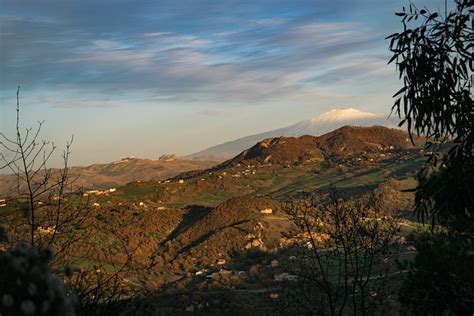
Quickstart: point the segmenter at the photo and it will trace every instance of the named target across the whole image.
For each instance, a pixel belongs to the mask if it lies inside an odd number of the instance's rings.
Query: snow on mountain
[[[280,137],[280,136],[297,137],[304,135],[308,135],[319,136],[346,125],[359,126],[370,126],[377,125],[391,127],[397,127],[397,120],[393,119],[387,119],[386,115],[362,111],[354,108],[347,108],[343,109],[334,109],[308,120],[303,121],[287,127],[245,137],[211,147],[199,152],[187,156],[188,158],[201,159],[226,159],[231,158],[238,154],[242,151],[267,138]]]
[[[348,108],[346,109],[334,109],[308,120],[303,121],[291,126],[282,129],[284,136],[293,136],[298,137],[306,134],[317,136],[327,133],[345,125],[362,126],[368,126],[379,125],[392,127],[397,125],[396,121],[388,120],[385,115],[361,111],[354,108]]]

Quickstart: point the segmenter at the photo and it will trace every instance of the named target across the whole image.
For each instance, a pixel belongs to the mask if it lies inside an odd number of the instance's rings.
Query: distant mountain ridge
[[[386,118],[386,115],[362,111],[354,108],[346,108],[344,109],[333,109],[314,118],[283,128],[244,137],[208,148],[202,151],[186,156],[186,158],[208,160],[219,160],[232,158],[244,150],[265,139],[279,137],[299,137],[305,135],[319,136],[346,125],[359,126],[371,126],[376,125],[390,127],[397,127],[398,120]]]
[[[377,152],[381,150],[396,150],[410,148],[412,145],[406,133],[400,130],[380,126],[364,127],[345,126],[320,136],[314,136],[306,135],[299,137],[281,137],[270,139],[266,139],[258,143],[249,149],[244,151],[229,162],[233,163],[237,163],[253,161],[260,163],[290,164],[303,162],[309,160],[322,160],[341,157],[348,157],[366,152]]]
[[[206,170],[200,170],[185,172],[174,178],[191,178],[199,175],[217,171],[239,164],[266,164],[289,165],[297,164],[309,161],[348,159],[369,154],[383,155],[387,152],[411,148],[413,147],[408,134],[402,130],[380,126],[363,127],[349,126],[344,126],[320,136],[315,136],[305,135],[298,137],[283,137],[269,138],[258,142],[251,147],[244,150],[233,158],[225,161]]]
[[[161,180],[174,176],[183,172],[211,167],[217,163],[216,161],[192,160],[179,158],[174,155],[163,155],[159,159],[155,160],[132,157],[124,158],[120,160],[105,164],[95,164],[88,166],[77,166],[69,168],[70,179],[76,179],[73,184],[76,188],[80,187],[86,189],[105,189],[124,185],[129,182],[136,181]],[[15,194],[17,181],[16,176],[9,174],[0,174],[0,197]],[[58,175],[60,169],[51,169],[54,178]]]

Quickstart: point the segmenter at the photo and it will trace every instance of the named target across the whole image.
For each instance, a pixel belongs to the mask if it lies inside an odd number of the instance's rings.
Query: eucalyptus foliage
[[[473,147],[474,111],[472,89],[474,64],[473,60],[474,50],[474,0],[458,0],[453,3],[452,11],[443,13],[433,12],[426,8],[420,9],[412,4],[395,15],[402,17],[403,31],[389,36],[390,42],[389,50],[394,54],[388,63],[395,63],[403,86],[394,94],[395,101],[392,109],[401,119],[400,126],[406,125],[411,138],[418,136],[426,137],[426,146],[431,155],[419,176],[419,185],[416,191],[416,210],[424,219],[426,215],[441,224],[464,231],[472,229],[472,222],[474,214],[474,162]]]

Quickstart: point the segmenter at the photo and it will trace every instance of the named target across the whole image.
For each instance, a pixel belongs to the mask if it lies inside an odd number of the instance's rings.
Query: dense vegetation
[[[428,219],[433,224],[431,232],[414,237],[419,251],[403,289],[402,301],[408,309],[420,314],[433,313],[469,314],[474,310],[472,269],[468,268],[474,266],[473,250],[474,222],[474,105],[472,97],[474,24],[473,16],[474,2],[470,0],[456,0],[451,12],[447,11],[443,14],[411,5],[398,14],[402,18],[403,32],[391,35],[390,49],[403,82],[402,88],[395,94],[396,100],[393,108],[402,118],[410,134],[424,134],[427,138],[426,147],[433,151],[431,156],[419,173],[415,199],[415,210],[420,217]],[[448,140],[451,148],[447,152],[439,151]]]

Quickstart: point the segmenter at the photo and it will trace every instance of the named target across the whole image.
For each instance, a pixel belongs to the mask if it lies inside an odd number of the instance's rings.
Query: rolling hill
[[[208,168],[216,164],[216,161],[193,160],[178,158],[173,155],[167,155],[155,160],[130,157],[106,164],[94,164],[86,167],[78,166],[69,168],[70,179],[76,179],[73,186],[88,189],[104,189],[114,187],[122,186],[129,182],[134,181],[160,180],[171,177],[186,171]],[[15,194],[16,190],[17,180],[14,175],[6,175],[0,174],[0,196]],[[52,169],[52,176],[58,175],[58,169]]]
[[[346,125],[359,126],[371,126],[375,125],[391,127],[396,127],[398,122],[394,118],[388,119],[386,115],[366,112],[353,108],[335,109],[308,120],[303,121],[287,127],[277,129],[262,133],[244,137],[208,148],[199,152],[185,156],[191,159],[211,159],[215,160],[230,159],[242,151],[267,138],[283,137],[299,137],[305,135],[319,136]]]
[[[318,137],[305,135],[300,137],[282,137],[270,139],[266,139],[258,143],[249,149],[244,151],[230,161],[235,162],[255,161],[262,163],[292,164],[309,160],[323,160],[330,157],[346,157],[365,152],[374,152],[384,149],[398,150],[412,147],[407,135],[401,131],[380,126],[364,127],[345,126]]]
[[[318,161],[333,160],[331,161],[359,159],[364,156],[365,160],[374,158],[366,158],[370,155],[377,157],[386,156],[385,151],[394,151],[413,148],[408,135],[404,132],[398,129],[380,126],[364,127],[344,126],[318,137],[306,135],[298,137],[281,137],[265,139],[246,149],[233,158],[212,167],[207,170],[199,170],[186,172],[175,177],[185,179],[216,171],[240,164],[275,164],[283,166],[298,164],[309,161]]]

